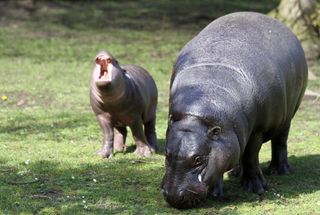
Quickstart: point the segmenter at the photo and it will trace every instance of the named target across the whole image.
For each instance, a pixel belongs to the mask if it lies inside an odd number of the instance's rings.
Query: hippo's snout
[[[166,201],[172,206],[179,209],[183,209],[192,208],[198,205],[199,203],[204,201],[207,195],[207,190],[205,186],[201,184],[199,184],[194,186],[182,189],[178,189],[177,191],[170,191],[167,186],[163,186],[162,191],[162,193]]]

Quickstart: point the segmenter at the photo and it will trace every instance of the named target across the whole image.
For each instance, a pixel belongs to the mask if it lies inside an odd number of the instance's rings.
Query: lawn
[[[101,132],[89,103],[89,86],[94,57],[99,50],[105,49],[111,52],[123,64],[131,63],[143,66],[152,74],[158,86],[159,96],[157,115],[157,130],[159,142],[163,150],[167,120],[169,80],[173,64],[180,50],[190,39],[213,19],[232,11],[249,10],[266,13],[278,5],[278,1],[273,0],[253,1],[246,0],[187,1],[183,0],[171,1],[141,0],[137,1],[116,0],[112,1],[65,1],[37,2],[36,8],[32,8],[26,3],[15,4],[14,1],[0,1],[0,182],[0,213],[7,214],[203,214],[320,214],[320,184],[319,180],[320,168],[320,101],[303,101],[302,105],[293,121],[289,141],[289,161],[293,170],[292,175],[280,176],[267,176],[269,190],[261,198],[254,194],[244,192],[239,185],[239,179],[225,176],[224,192],[230,201],[222,202],[209,200],[196,209],[180,211],[167,205],[162,196],[159,187],[164,171],[164,156],[161,152],[149,158],[141,158],[132,153],[134,149],[133,141],[129,133],[127,152],[117,154],[111,159],[101,159],[95,154],[101,143]],[[270,159],[270,143],[265,143],[261,151],[260,160],[262,167],[266,167]],[[320,92],[320,79],[309,82],[309,89]]]

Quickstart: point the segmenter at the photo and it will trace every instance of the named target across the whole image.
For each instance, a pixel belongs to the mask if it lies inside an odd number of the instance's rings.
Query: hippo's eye
[[[168,118],[169,124],[172,124],[183,119],[183,115],[179,113],[171,113]]]
[[[194,159],[194,165],[195,167],[199,166],[203,164],[203,160],[201,156],[196,156]]]
[[[221,127],[217,126],[213,126],[215,127],[209,128],[208,132],[208,136],[209,138],[214,139],[216,140],[220,134],[221,132]]]

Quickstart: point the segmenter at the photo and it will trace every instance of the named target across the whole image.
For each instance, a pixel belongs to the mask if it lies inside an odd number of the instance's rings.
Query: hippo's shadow
[[[111,214],[125,212],[136,214],[143,213],[143,211],[154,211],[156,207],[157,212],[177,212],[166,204],[160,192],[160,185],[164,172],[164,167],[151,158],[149,162],[131,162],[137,160],[130,157],[124,156],[117,159],[113,159],[103,162],[83,164],[75,167],[62,166],[59,162],[47,160],[42,160],[31,162],[28,166],[28,173],[22,176],[18,174],[20,170],[17,166],[11,166],[9,162],[0,159],[0,181],[2,181],[1,192],[5,190],[8,196],[13,195],[25,199],[25,207],[16,209],[15,203],[11,201],[11,198],[6,198],[0,201],[0,207],[10,213],[36,213],[43,208],[51,206],[53,200],[56,207],[59,208],[68,202],[68,209],[64,212],[68,214],[80,209],[78,202],[83,202],[83,198],[92,203],[99,202],[106,205],[92,208],[92,213],[101,214]],[[296,198],[302,193],[314,193],[320,189],[320,183],[318,179],[320,164],[320,155],[310,155],[301,157],[290,156],[289,161],[293,169],[292,175],[276,176],[266,176],[269,187],[269,191],[263,195],[262,200],[273,200],[278,202],[290,198]],[[224,192],[229,201],[223,202],[208,200],[198,207],[203,208],[214,208],[218,210],[233,205],[240,205],[246,202],[258,202],[260,198],[255,194],[244,192],[239,184],[239,178],[229,178],[224,181]],[[33,183],[35,177],[39,178],[39,182]],[[136,207],[143,202],[143,208]],[[266,167],[268,163],[262,163],[262,167]],[[37,198],[44,198],[40,203]],[[108,206],[109,202],[113,202],[114,205]],[[22,185],[23,189],[19,189]],[[33,205],[37,202],[37,206]]]
[[[281,201],[285,202],[285,199],[298,197],[302,193],[312,193],[318,191],[320,188],[320,184],[318,177],[320,166],[320,155],[309,155],[301,157],[291,156],[288,158],[292,171],[289,175],[270,175],[272,176],[265,175],[265,179],[267,180],[268,188],[267,192],[260,196],[256,194],[247,192],[243,190],[241,186],[239,177],[227,177],[227,179],[224,179],[224,194],[227,200],[228,201],[207,200],[201,207],[209,208],[214,207],[219,208],[224,207],[231,204],[234,205],[241,204],[247,202],[262,202],[265,200],[270,200]],[[260,165],[263,170],[266,169],[270,162],[265,162],[260,164]]]

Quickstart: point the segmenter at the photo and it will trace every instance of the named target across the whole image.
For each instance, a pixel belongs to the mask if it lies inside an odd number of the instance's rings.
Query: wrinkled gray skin
[[[262,143],[271,140],[272,148],[272,158],[267,173],[286,174],[291,171],[287,159],[287,139],[291,121],[298,108],[304,93],[307,81],[307,68],[304,53],[299,42],[290,30],[276,20],[261,14],[249,12],[240,12],[224,16],[212,22],[195,37],[182,49],[174,66],[171,82],[169,117],[165,148],[166,160],[166,172],[161,186],[163,194],[167,202],[176,208],[188,208],[196,206],[208,196],[219,198],[223,196],[222,187],[223,173],[235,167],[240,161],[241,167],[241,183],[245,190],[261,194],[266,190],[266,182],[259,166],[258,155]]]
[[[154,81],[147,71],[138,66],[130,65],[120,66],[117,60],[109,53],[103,51],[97,54],[93,71],[90,90],[90,99],[92,108],[103,131],[103,139],[102,146],[98,154],[104,158],[108,158],[112,156],[113,151],[121,151],[125,150],[125,143],[127,132],[126,126],[130,126],[136,145],[135,153],[147,157],[158,149],[155,127],[157,99],[157,89]]]

